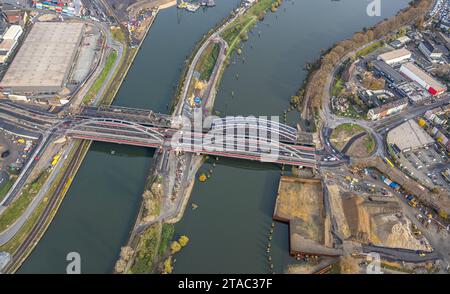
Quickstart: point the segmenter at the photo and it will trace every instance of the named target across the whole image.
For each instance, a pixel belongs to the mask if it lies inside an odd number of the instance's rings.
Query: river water
[[[365,10],[369,0],[286,0],[276,13],[269,13],[263,22],[258,23],[243,46],[243,56],[233,56],[231,64],[225,72],[216,100],[216,110],[223,115],[281,115],[305,77],[304,65],[316,59],[321,50],[363,28],[391,16],[407,5],[408,0],[382,1],[381,17],[368,17]],[[66,256],[69,252],[80,252],[82,273],[111,273],[121,247],[126,241],[138,210],[145,179],[152,162],[153,150],[142,148],[100,143],[94,143],[79,171],[57,215],[39,244],[21,268],[19,273],[64,273],[67,265]],[[191,242],[176,256],[175,273],[266,273],[270,271],[266,250],[280,171],[275,165],[251,163],[239,160],[219,159],[214,167],[211,158],[200,171],[213,170],[213,176],[205,183],[195,185],[185,216],[176,227],[176,236],[187,235]],[[149,33],[115,101],[115,105],[146,108],[166,113],[186,58],[202,35],[240,3],[235,0],[218,0],[215,8],[195,13],[180,12],[173,8],[161,11]],[[288,256],[287,225],[276,224],[271,253],[275,272],[282,272],[293,259]],[[293,114],[289,116],[291,124],[299,118]],[[191,203],[198,204],[198,209],[191,209]]]

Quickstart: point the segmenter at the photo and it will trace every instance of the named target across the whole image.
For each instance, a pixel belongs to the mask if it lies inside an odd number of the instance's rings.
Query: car
[[[1,155],[1,158],[6,158],[10,155],[10,151],[8,150],[4,151]]]

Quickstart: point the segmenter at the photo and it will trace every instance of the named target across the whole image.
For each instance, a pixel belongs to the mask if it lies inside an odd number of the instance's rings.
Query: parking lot
[[[413,177],[430,186],[434,185],[445,188],[450,189],[449,183],[442,177],[441,172],[445,167],[449,165],[446,155],[442,153],[442,152],[434,146],[427,147],[404,153],[399,155],[399,159],[402,168],[403,168]]]
[[[11,173],[19,173],[24,164],[28,159],[35,144],[34,140],[27,139],[8,133],[4,131],[0,131],[0,155],[2,155],[0,158],[0,171]]]

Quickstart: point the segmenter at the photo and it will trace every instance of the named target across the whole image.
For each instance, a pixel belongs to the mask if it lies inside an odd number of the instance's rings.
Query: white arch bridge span
[[[190,152],[198,154],[245,159],[256,161],[308,167],[316,167],[317,159],[316,149],[299,141],[297,129],[275,121],[264,118],[248,117],[241,117],[211,118],[207,126],[201,125],[196,128],[196,123],[189,120],[156,113],[146,110],[118,107],[101,107],[99,108],[83,108],[78,114],[66,116],[55,129],[56,132],[75,138],[98,141],[166,149],[181,152]]]

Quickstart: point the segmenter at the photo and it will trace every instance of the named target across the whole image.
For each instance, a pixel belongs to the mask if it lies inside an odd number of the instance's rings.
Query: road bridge
[[[171,117],[148,112],[141,115],[130,113],[130,109],[126,109],[120,108],[117,112],[112,109],[98,111],[93,109],[71,117],[66,117],[63,122],[58,125],[57,132],[74,138],[115,143],[157,148],[162,148],[178,152],[189,152],[199,154],[237,158],[265,162],[272,162],[281,164],[311,167],[316,167],[316,155],[315,148],[298,143],[295,129],[275,122],[263,121],[252,118],[248,120],[241,118],[232,119],[228,118],[220,122],[215,120],[211,128],[202,128],[198,131],[193,128],[184,128],[178,124],[179,122]]]
[[[192,121],[186,118],[156,113],[150,110],[112,106],[90,107],[82,107],[66,111],[58,116],[52,115],[45,116],[35,111],[9,104],[3,104],[1,110],[11,117],[16,117],[18,123],[32,123],[48,134],[64,135],[74,138],[156,148],[178,152],[188,152],[198,154],[226,157],[307,167],[316,167],[317,157],[316,151],[310,142],[304,143],[300,141],[297,129],[274,120],[270,120],[264,117],[229,117],[221,118],[217,117],[207,118],[201,117],[199,127],[194,117]]]

